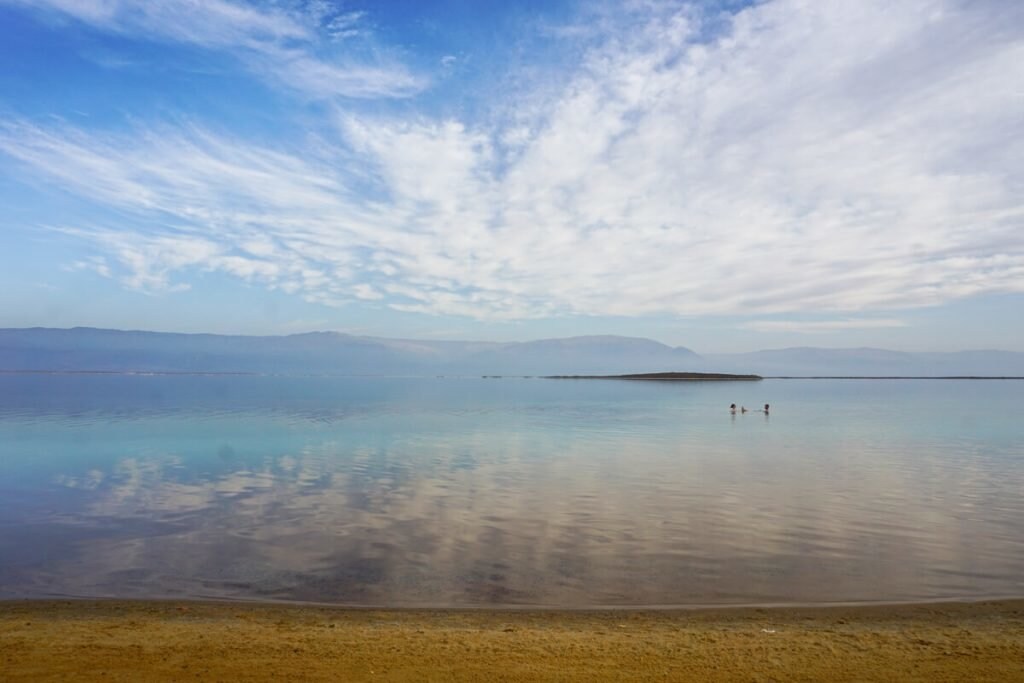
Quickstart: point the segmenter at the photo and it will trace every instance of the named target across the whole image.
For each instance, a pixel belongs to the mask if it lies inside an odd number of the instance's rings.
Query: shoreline
[[[648,613],[675,612],[682,614],[701,612],[759,611],[768,610],[784,612],[788,611],[841,609],[938,607],[948,605],[1000,604],[1019,603],[1024,609],[1024,595],[1011,594],[868,600],[851,599],[831,601],[686,603],[549,605],[525,603],[484,604],[480,603],[420,603],[392,604],[325,602],[279,598],[210,595],[198,597],[157,595],[153,596],[118,597],[97,595],[44,594],[21,596],[0,596],[0,615],[5,607],[20,604],[108,603],[126,605],[159,605],[163,604],[220,606],[285,607],[353,611],[399,612],[482,612],[494,614],[528,612],[561,614],[594,613]]]
[[[110,680],[233,679],[515,681],[538,680],[862,680],[1019,680],[1024,678],[1024,599],[798,606],[701,606],[681,608],[558,609],[464,607],[391,609],[242,601],[82,599],[0,599],[0,663],[6,680]]]

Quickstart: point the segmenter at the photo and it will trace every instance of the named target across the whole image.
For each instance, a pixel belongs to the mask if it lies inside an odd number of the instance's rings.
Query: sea
[[[419,378],[100,374],[2,374],[0,378],[0,599],[90,597],[288,601],[368,606],[604,608],[769,605],[957,600],[1024,596],[1024,380],[767,379],[753,383],[473,377]]]

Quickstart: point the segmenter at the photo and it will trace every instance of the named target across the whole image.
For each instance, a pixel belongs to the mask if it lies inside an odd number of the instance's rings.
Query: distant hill
[[[767,376],[1024,376],[1024,353],[993,350],[982,350],[945,353],[927,352],[903,352],[872,348],[831,349],[808,347],[778,349],[739,354],[706,354],[703,359],[723,372],[754,372]]]
[[[286,374],[383,375],[485,374],[528,375],[563,373],[593,374],[689,369],[701,363],[700,357],[688,349],[671,347],[646,339],[606,336],[577,337],[514,343],[408,340],[356,336],[333,332],[317,332],[284,336],[244,336],[123,331],[88,328],[59,329],[31,328],[27,329],[0,329],[0,370],[187,372],[237,372]]]
[[[167,333],[80,328],[64,329],[0,329],[0,371],[103,371],[366,375],[603,375],[672,372],[712,372],[774,376],[1024,376],[1024,353],[991,350],[950,353],[910,353],[867,348],[848,349],[794,348],[738,354],[697,354],[684,347],[671,347],[649,339],[614,336],[586,336],[512,343],[391,339],[330,332],[315,332],[282,336],[255,336]]]

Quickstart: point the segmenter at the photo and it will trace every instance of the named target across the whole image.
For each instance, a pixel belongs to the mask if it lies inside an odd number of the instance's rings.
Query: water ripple
[[[0,377],[0,587],[4,595],[71,595],[264,597],[371,604],[542,604],[562,606],[911,599],[1022,594],[1024,587],[1024,425],[1000,406],[1022,404],[1024,383],[1009,383],[961,396],[960,384],[759,382],[756,396],[739,396],[736,385],[650,386],[641,383],[146,377]],[[770,397],[774,415],[730,416],[725,408],[732,401],[756,405]]]

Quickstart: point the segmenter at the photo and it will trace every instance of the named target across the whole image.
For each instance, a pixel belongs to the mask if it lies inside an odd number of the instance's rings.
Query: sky
[[[1024,3],[1014,0],[843,0],[545,2],[261,0],[0,0],[0,327],[86,327],[274,335],[326,329],[373,336],[510,341],[589,334],[643,336],[706,353],[792,346],[874,347],[932,351],[993,348],[1024,351]]]

